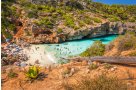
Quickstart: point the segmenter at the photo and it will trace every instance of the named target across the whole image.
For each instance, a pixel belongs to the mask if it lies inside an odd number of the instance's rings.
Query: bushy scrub
[[[136,56],[136,50],[135,52],[132,52],[128,55],[131,56]]]
[[[16,74],[12,69],[8,72],[8,77],[10,78],[14,78],[18,76],[17,72]]]
[[[38,25],[41,26],[45,26],[47,28],[52,29],[55,23],[55,21],[51,18],[44,17],[46,18],[41,18],[38,22],[34,22]]]
[[[101,75],[97,76],[94,78],[87,77],[83,77],[82,79],[77,80],[77,84],[72,85],[74,84],[70,84],[67,82],[63,83],[62,87],[63,86],[65,90],[128,90],[128,88],[126,84],[124,82],[113,76],[109,77],[104,74]]]
[[[118,18],[122,21],[125,21],[130,19],[128,18],[134,17],[136,13],[136,9],[135,11],[136,7],[135,5],[115,5],[117,4],[111,5],[106,5],[101,3],[95,2],[94,2],[90,5],[89,5],[91,10],[93,10],[93,12],[102,13],[105,15],[106,13],[106,17],[110,15],[112,15]]]
[[[117,39],[119,44],[118,45],[118,50],[123,51],[131,49],[136,49],[136,36],[133,34],[129,34],[131,33],[127,34],[123,36],[121,36]]]
[[[97,69],[99,66],[97,64],[91,63],[93,64],[90,64],[88,69],[91,70]]]
[[[110,44],[106,45],[105,50],[107,53],[110,52],[113,48],[117,50],[117,52],[113,54],[116,56],[119,56],[124,54],[121,52],[125,52],[123,51],[127,52],[128,51],[127,57],[128,56],[135,56],[136,55],[134,51],[135,49],[136,51],[136,37],[135,33],[131,32],[128,32],[124,35],[122,35],[120,36],[112,42]]]
[[[91,45],[91,47],[87,49],[87,50],[80,54],[80,56],[86,57],[89,56],[102,56],[104,53],[105,49],[105,45],[101,43],[103,42],[99,41],[96,41],[92,44],[94,45]]]
[[[69,27],[74,28],[75,26],[75,22],[73,17],[71,16],[73,15],[67,14],[62,17],[65,19],[65,25]]]
[[[79,20],[78,23],[79,27],[82,27],[86,24],[81,20]]]
[[[111,64],[105,63],[104,66],[105,69],[111,69],[113,66]]]
[[[27,10],[28,10],[32,9],[30,10],[35,9],[37,8],[37,5],[36,4],[32,4],[32,3],[25,0],[21,2],[20,2],[23,7]]]
[[[98,18],[90,18],[96,23],[102,23],[102,21]]]
[[[131,22],[135,22],[136,21],[136,17],[132,17],[128,20]]]
[[[90,16],[85,16],[83,19],[83,20],[85,23],[90,25],[94,23],[93,22],[92,18],[88,17]]]
[[[64,32],[63,31],[63,29],[62,28],[58,28],[57,32],[60,33]]]
[[[110,15],[111,16],[107,18],[112,22],[120,21],[120,18],[116,16]]]
[[[37,18],[38,17],[38,13],[37,15],[38,11],[36,10],[32,10],[28,12],[28,17],[31,18]]]
[[[12,3],[8,1],[4,1],[6,2],[2,2],[1,6],[2,4],[2,8],[1,17],[2,15],[1,19],[1,23],[2,23],[1,27],[1,31],[3,35],[7,38],[12,38],[12,36],[10,32],[14,31],[16,28],[14,22],[11,22],[13,21],[8,18],[11,17],[18,18],[19,15],[16,13],[16,9],[18,9],[14,6],[12,6]]]
[[[61,15],[65,14],[65,11],[63,9],[59,8],[58,9],[57,7],[56,12]]]

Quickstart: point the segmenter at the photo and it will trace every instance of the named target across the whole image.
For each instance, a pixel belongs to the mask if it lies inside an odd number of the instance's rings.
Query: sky
[[[101,2],[107,4],[136,4],[136,0],[92,0],[94,1]]]

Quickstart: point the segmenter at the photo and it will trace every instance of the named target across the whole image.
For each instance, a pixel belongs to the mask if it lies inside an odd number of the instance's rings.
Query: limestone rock
[[[129,31],[136,32],[135,27],[136,29],[136,23],[132,23],[128,22],[124,23],[120,22],[106,22],[99,24],[95,26],[91,26],[84,28],[79,29],[81,30],[74,30],[70,28],[65,28],[62,33],[57,33],[56,29],[49,31],[51,30],[46,30],[44,29],[46,28],[37,26],[31,22],[27,22],[26,25],[26,29],[25,27],[24,33],[28,33],[27,32],[27,30],[31,30],[28,32],[31,34],[28,38],[28,35],[27,37],[25,36],[27,34],[24,34],[23,38],[24,37],[26,38],[23,39],[27,39],[26,41],[30,43],[36,44],[49,43],[59,43],[70,40],[74,40],[81,39],[85,37],[90,38],[102,36],[106,35],[115,34],[123,34],[127,31]]]

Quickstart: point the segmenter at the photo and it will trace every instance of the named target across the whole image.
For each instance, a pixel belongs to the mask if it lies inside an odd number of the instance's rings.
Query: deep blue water
[[[94,1],[103,3],[108,4],[126,4],[130,5],[131,3],[131,5],[136,4],[136,0],[92,0]]]

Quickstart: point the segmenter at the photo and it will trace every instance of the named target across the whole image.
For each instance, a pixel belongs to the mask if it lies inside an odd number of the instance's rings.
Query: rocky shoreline
[[[11,57],[14,58],[18,58],[17,64],[22,62],[19,61],[26,61],[27,59],[26,55],[23,54],[22,51],[24,47],[28,47],[30,42],[32,44],[33,44],[54,43],[59,43],[67,41],[81,39],[85,37],[88,38],[98,37],[112,34],[124,34],[128,31],[132,31],[132,32],[136,33],[136,23],[132,23],[128,22],[129,23],[115,22],[105,22],[105,23],[92,27],[91,27],[88,29],[80,30],[76,31],[74,30],[69,33],[67,31],[64,33],[59,34],[55,32],[51,32],[49,30],[47,35],[47,32],[43,34],[38,30],[40,29],[36,28],[35,29],[32,27],[31,31],[34,31],[30,33],[32,33],[32,36],[26,37],[27,36],[22,36],[25,38],[20,38],[16,39],[17,46],[16,44],[9,44],[5,46],[7,47],[2,47],[2,65],[8,64],[10,62],[6,62],[6,59],[10,58],[11,60],[12,61]],[[37,36],[33,36],[35,35],[36,32],[37,34]],[[5,58],[5,56],[7,57],[9,58]],[[13,62],[10,63],[14,64],[13,63]],[[48,33],[50,32],[50,34]],[[18,46],[19,45],[21,46]]]
[[[107,35],[116,34],[120,34],[118,35],[124,34],[129,31],[130,32],[135,32],[136,34],[136,23],[126,22],[127,23],[119,22],[105,22],[94,26],[90,26],[83,29],[83,28],[80,30],[75,30],[67,28],[68,29],[62,30],[65,32],[60,33],[55,32],[57,31],[44,31],[40,29],[40,27],[32,25],[31,24],[31,28],[29,27],[25,27],[31,31],[30,33],[33,35],[29,36],[26,36],[25,33],[29,31],[25,30],[24,31],[24,35],[25,36],[21,37],[21,39],[29,43],[34,44],[42,44],[47,43],[45,44],[54,43],[61,43],[67,41],[73,40],[82,39],[86,37],[87,38],[91,38],[103,36]],[[15,40],[18,42],[20,39],[20,38]]]

